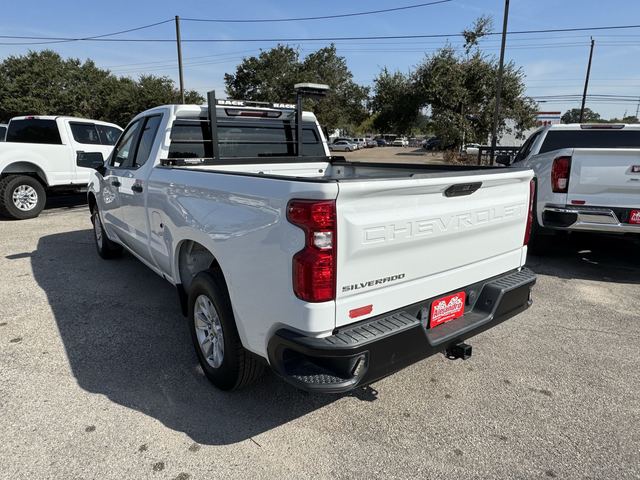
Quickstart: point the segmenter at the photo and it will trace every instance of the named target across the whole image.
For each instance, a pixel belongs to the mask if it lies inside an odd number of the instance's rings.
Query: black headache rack
[[[216,99],[215,90],[207,92],[208,118],[213,154],[211,158],[171,158],[161,160],[161,166],[188,166],[207,165],[212,163],[221,164],[219,146],[217,108],[219,106],[225,107],[225,113],[229,116],[279,118],[284,112],[295,113],[296,143],[296,154],[294,158],[301,159],[303,155],[302,114],[302,101],[304,97],[319,98],[325,96],[329,88],[326,84],[301,83],[294,85],[296,96],[296,104],[226,99]],[[267,156],[236,158],[227,163],[246,163],[267,162],[272,163],[276,160],[291,161],[292,156]],[[242,107],[252,107],[263,108],[266,110],[242,111]],[[307,157],[304,161],[319,161],[321,157]],[[326,161],[328,157],[323,157],[321,161]]]

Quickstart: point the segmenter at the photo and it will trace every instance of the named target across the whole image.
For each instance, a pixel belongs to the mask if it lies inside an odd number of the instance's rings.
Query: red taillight
[[[535,193],[535,181],[532,179],[530,182],[529,208],[528,212],[527,221],[523,243],[523,245],[527,246],[530,238],[530,236],[533,222],[534,218],[533,210]]]
[[[335,201],[317,200],[291,200],[287,207],[287,220],[305,231],[305,247],[293,256],[293,290],[297,297],[308,302],[323,302],[335,299],[336,268],[336,212]]]
[[[562,156],[554,159],[551,171],[551,179],[552,191],[555,193],[567,193],[568,189],[571,161],[571,156]]]

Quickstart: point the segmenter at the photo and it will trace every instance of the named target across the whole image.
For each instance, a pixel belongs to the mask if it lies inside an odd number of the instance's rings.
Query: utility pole
[[[635,115],[636,119],[638,119],[638,116],[640,112],[640,99],[639,99],[636,110],[636,114]]]
[[[176,14],[175,19],[176,32],[177,52],[178,59],[179,77],[180,93],[181,99],[181,103],[184,104],[185,102],[184,87],[183,71],[182,56],[181,44],[180,25],[180,18]]]
[[[582,123],[584,114],[586,99],[591,67],[592,59],[594,47],[595,40],[591,38],[590,52],[589,57],[586,75],[583,94],[579,120],[579,123]]]
[[[504,58],[506,43],[506,39],[509,8],[509,0],[505,0],[502,35],[501,40],[501,48],[500,52],[498,76],[496,82],[496,98],[491,145],[490,159],[490,163],[493,164],[495,156],[495,151],[497,143],[497,135],[499,120],[503,74],[504,70]]]

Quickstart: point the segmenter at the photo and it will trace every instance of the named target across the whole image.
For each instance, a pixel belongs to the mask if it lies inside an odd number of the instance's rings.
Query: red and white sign
[[[431,305],[430,328],[432,328],[464,315],[464,310],[466,295],[464,291],[463,291],[435,300]]]
[[[629,223],[632,224],[640,224],[640,210],[631,210],[629,219]]]

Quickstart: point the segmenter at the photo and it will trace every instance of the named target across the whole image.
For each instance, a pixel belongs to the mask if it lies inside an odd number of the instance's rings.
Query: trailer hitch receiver
[[[446,349],[445,354],[447,358],[452,360],[459,359],[466,360],[471,357],[472,353],[472,346],[462,342],[450,346]]]

